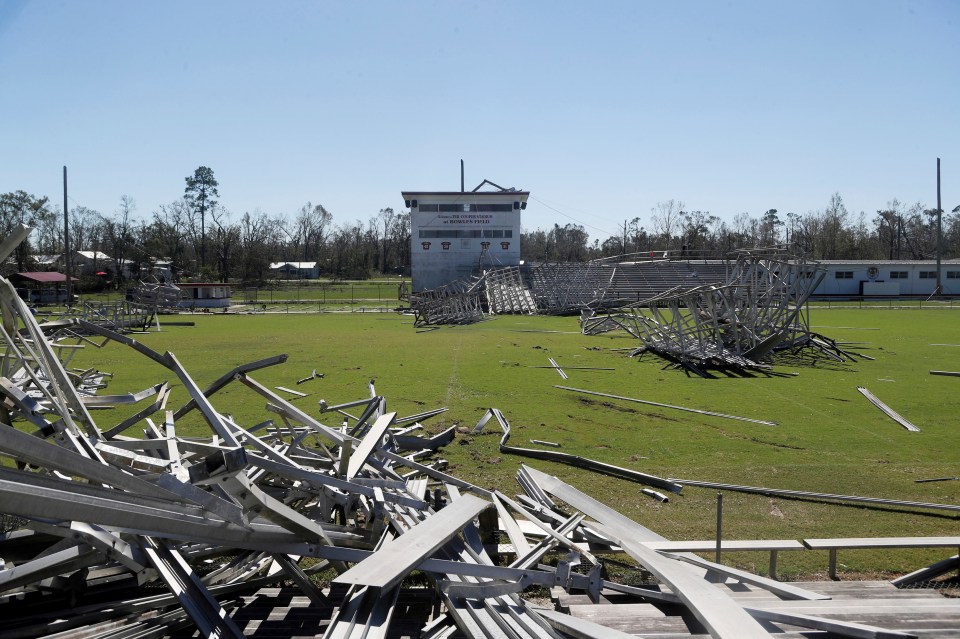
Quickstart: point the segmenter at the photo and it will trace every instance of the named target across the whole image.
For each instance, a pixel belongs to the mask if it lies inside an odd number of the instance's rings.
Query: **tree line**
[[[675,200],[660,202],[651,209],[646,226],[638,216],[624,221],[620,233],[591,243],[584,227],[578,224],[554,225],[553,229],[524,232],[521,239],[522,258],[531,261],[579,261],[637,254],[669,252],[673,255],[717,255],[735,250],[790,244],[798,252],[813,260],[916,260],[935,259],[937,253],[938,217],[940,226],[940,248],[943,259],[960,258],[960,205],[947,212],[928,208],[921,203],[905,204],[894,198],[871,216],[864,212],[853,214],[848,211],[839,193],[834,193],[824,208],[804,214],[769,209],[756,215],[744,212],[727,221],[707,211],[687,210],[682,202]]]
[[[135,199],[123,194],[115,211],[106,213],[80,206],[69,209],[70,243],[76,249],[102,252],[111,258],[110,270],[119,281],[126,272],[143,278],[160,259],[181,276],[210,281],[238,281],[255,286],[269,279],[271,262],[316,262],[323,277],[361,280],[378,275],[409,274],[411,235],[410,214],[383,207],[365,222],[360,219],[335,223],[333,214],[322,205],[307,202],[295,212],[268,214],[258,209],[234,216],[217,202],[219,185],[211,169],[202,166],[185,179],[184,195],[144,216],[138,214]],[[527,261],[580,261],[624,255],[668,251],[675,255],[717,254],[738,249],[790,244],[811,259],[932,259],[936,256],[938,212],[919,203],[905,204],[895,198],[873,214],[850,214],[839,193],[834,193],[824,208],[804,214],[769,209],[758,214],[740,213],[729,222],[707,211],[689,210],[678,200],[659,201],[645,221],[638,217],[625,220],[617,235],[592,241],[582,224],[568,224],[521,232],[521,258]],[[35,228],[28,241],[18,247],[5,269],[11,271],[35,270],[39,256],[63,254],[63,212],[49,198],[16,191],[0,194],[0,237],[6,237],[18,223]],[[944,259],[960,256],[960,206],[942,215],[941,251]]]
[[[269,214],[258,209],[235,216],[218,203],[218,183],[209,167],[200,167],[186,179],[184,195],[144,216],[138,215],[134,198],[123,194],[117,208],[110,214],[77,205],[68,211],[70,245],[75,250],[100,251],[111,258],[110,270],[120,282],[126,272],[145,278],[158,261],[169,263],[176,276],[209,281],[237,281],[257,285],[269,279],[271,262],[316,262],[323,276],[344,279],[366,279],[375,274],[400,274],[409,270],[410,238],[410,215],[385,207],[365,222],[358,220],[334,224],[332,213],[322,205],[307,202],[292,214]],[[36,196],[20,190],[0,194],[0,237],[6,236],[20,223],[34,228],[28,240],[18,247],[9,264],[4,266],[7,271],[35,270],[39,257],[62,255],[64,248],[63,210],[44,196]]]

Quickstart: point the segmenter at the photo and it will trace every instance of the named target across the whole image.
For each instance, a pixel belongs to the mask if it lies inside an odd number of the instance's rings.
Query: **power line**
[[[618,237],[618,233],[610,233],[609,231],[593,226],[573,217],[537,198],[530,195],[530,199],[531,199],[551,210],[583,226],[594,230],[604,234],[609,237]]]

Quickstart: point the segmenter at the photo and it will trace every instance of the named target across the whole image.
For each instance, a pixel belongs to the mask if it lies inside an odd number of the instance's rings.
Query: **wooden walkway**
[[[785,601],[766,591],[741,583],[719,584],[715,586],[745,608],[822,617],[826,619],[870,625],[884,630],[911,634],[923,639],[960,639],[960,599],[945,597],[935,590],[921,589],[899,590],[887,581],[832,582],[799,582],[793,585],[830,596],[831,600],[815,601]],[[676,607],[643,603],[639,598],[604,590],[599,604],[592,604],[586,595],[572,595],[554,588],[551,595],[558,610],[612,629],[634,635],[667,639],[676,639],[702,636],[706,634],[695,618]],[[834,635],[771,622],[768,629],[779,637],[829,637]]]
[[[714,586],[745,608],[819,617],[831,620],[864,624],[880,628],[890,637],[903,633],[923,639],[960,639],[960,598],[947,598],[934,589],[897,589],[887,581],[825,582],[798,582],[793,585],[832,597],[821,601],[784,601],[767,591],[744,584],[731,582]],[[586,594],[570,594],[560,588],[553,588],[551,597],[556,610],[610,629],[633,635],[663,639],[702,639],[708,636],[695,617],[680,606],[648,603],[634,596],[604,589],[598,604],[593,604]],[[295,588],[262,588],[253,595],[240,597],[231,611],[231,616],[245,636],[269,639],[321,639],[336,608],[313,604]],[[402,588],[387,639],[416,639],[438,609],[433,590],[426,588]],[[837,635],[770,622],[765,627],[773,634],[784,639],[819,638],[828,639]],[[173,639],[197,638],[196,628],[189,627],[165,636]],[[339,601],[343,591],[335,588],[331,602]]]

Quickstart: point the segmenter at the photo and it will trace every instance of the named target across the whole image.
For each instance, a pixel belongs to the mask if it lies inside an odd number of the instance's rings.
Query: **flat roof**
[[[58,272],[22,272],[11,275],[11,279],[19,279],[32,281],[40,283],[66,283],[66,275]],[[78,281],[79,278],[71,277],[71,281]]]
[[[401,195],[407,200],[411,196],[442,196],[453,197],[476,196],[517,196],[528,197],[530,192],[517,190],[515,191],[401,191]]]

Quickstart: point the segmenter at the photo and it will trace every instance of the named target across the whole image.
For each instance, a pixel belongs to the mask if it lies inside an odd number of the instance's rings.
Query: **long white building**
[[[436,191],[403,191],[402,195],[411,217],[411,265],[412,287],[414,292],[436,288],[468,277],[477,270],[487,267],[516,266],[520,265],[521,211],[526,208],[529,192],[516,190],[446,192]]]
[[[819,262],[828,272],[814,293],[815,296],[859,296],[872,297],[929,296],[935,292],[937,281],[936,262],[928,260],[871,261],[867,260],[828,260]],[[960,260],[942,260],[941,265],[941,295],[960,296]]]

